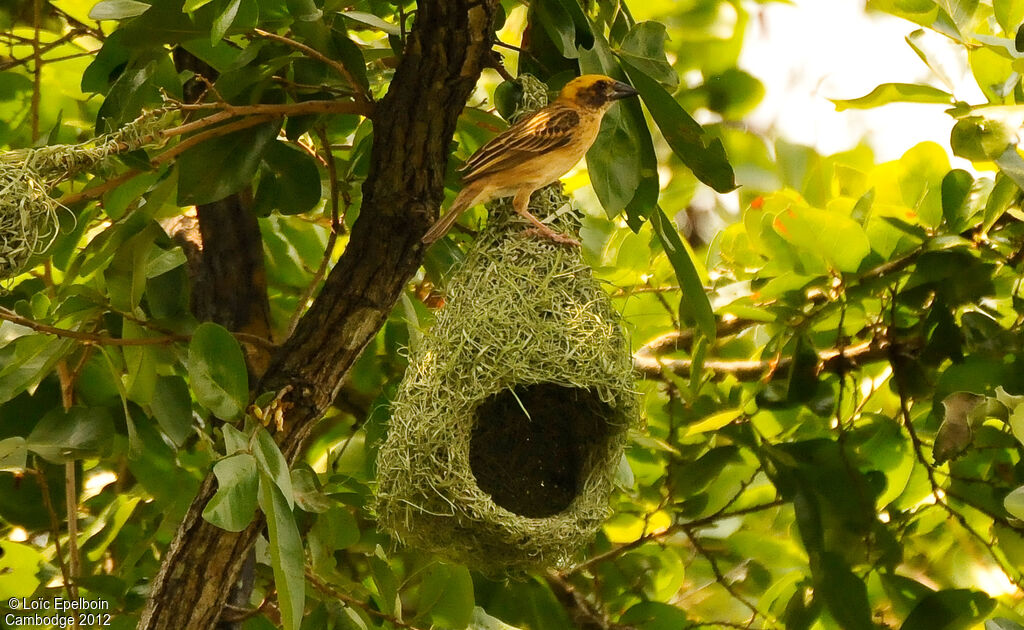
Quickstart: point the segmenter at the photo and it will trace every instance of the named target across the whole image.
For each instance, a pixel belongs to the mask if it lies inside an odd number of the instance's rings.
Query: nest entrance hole
[[[521,516],[538,518],[551,516],[565,510],[579,494],[594,462],[605,451],[613,427],[614,409],[590,390],[548,383],[516,386],[489,397],[477,407],[470,445],[470,467],[481,490],[488,493],[496,504]]]

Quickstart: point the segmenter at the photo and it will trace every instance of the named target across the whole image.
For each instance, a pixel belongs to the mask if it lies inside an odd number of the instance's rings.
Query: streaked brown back
[[[572,140],[574,131],[580,123],[580,115],[573,109],[559,103],[554,103],[517,123],[488,142],[475,152],[460,169],[465,172],[463,182],[468,183],[481,177],[516,167],[537,156],[569,144]]]

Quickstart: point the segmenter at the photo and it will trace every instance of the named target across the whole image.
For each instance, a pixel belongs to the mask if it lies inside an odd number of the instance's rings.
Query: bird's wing
[[[484,176],[517,166],[534,157],[564,146],[572,141],[581,120],[579,113],[572,108],[555,105],[543,109],[514,125],[491,140],[474,153],[460,169],[465,172],[463,182],[467,183]]]

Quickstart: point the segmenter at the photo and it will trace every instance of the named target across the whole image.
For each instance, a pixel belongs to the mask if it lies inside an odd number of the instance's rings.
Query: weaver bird
[[[528,211],[528,203],[533,192],[555,181],[571,169],[585,154],[596,138],[604,114],[615,101],[638,93],[633,87],[603,75],[583,75],[567,83],[555,101],[513,125],[479,148],[459,170],[465,173],[462,178],[463,187],[448,212],[435,223],[422,239],[423,243],[432,243],[442,237],[466,209],[501,197],[513,196],[513,209],[532,223],[540,234],[560,243],[578,245],[576,241],[552,230]]]

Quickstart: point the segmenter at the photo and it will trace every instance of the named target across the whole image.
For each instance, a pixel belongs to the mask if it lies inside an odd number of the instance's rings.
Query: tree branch
[[[332,402],[350,368],[388,316],[420,264],[425,249],[420,240],[432,222],[443,199],[444,174],[456,122],[489,55],[497,0],[420,0],[415,21],[387,94],[374,113],[374,137],[361,208],[345,251],[328,276],[322,290],[287,341],[276,352],[256,392],[281,392],[280,409],[284,411],[284,427],[274,435],[284,454],[293,461],[305,437]],[[164,556],[138,627],[142,630],[209,630],[216,623],[232,584],[236,581],[242,561],[265,525],[262,516],[255,519],[243,532],[222,531],[201,518],[201,512],[217,488],[214,476],[208,474]]]
[[[828,349],[818,353],[818,373],[833,372],[843,373],[869,363],[886,360],[890,357],[890,342],[886,339],[867,341],[840,349]],[[731,375],[741,381],[756,381],[788,368],[792,362],[792,357],[783,357],[777,360],[719,360],[713,359],[705,360],[702,364],[703,369],[725,375]],[[634,368],[642,377],[659,379],[665,370],[678,375],[689,375],[694,362],[690,359],[662,359],[645,352],[639,351],[633,355]],[[908,340],[899,342],[899,350],[911,352],[921,346],[920,340]]]
[[[0,319],[43,333],[65,338],[74,339],[89,345],[135,346],[156,345],[167,345],[177,342],[186,342],[191,339],[191,335],[174,334],[163,335],[158,337],[130,338],[126,339],[53,326],[24,317],[4,307],[0,307]],[[232,332],[233,336],[241,342],[254,345],[269,350],[274,349],[276,345],[264,338],[255,335],[239,332]]]

